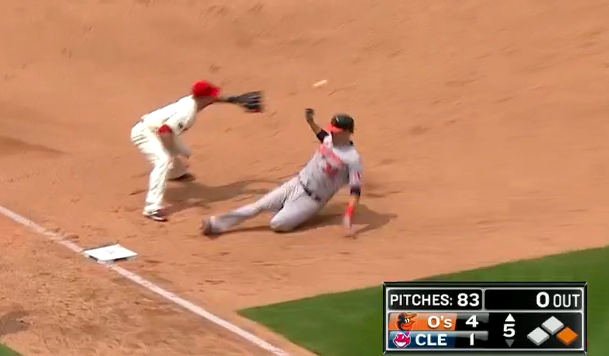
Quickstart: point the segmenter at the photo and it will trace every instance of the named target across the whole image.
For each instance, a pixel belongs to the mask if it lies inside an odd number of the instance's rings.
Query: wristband
[[[353,216],[355,209],[356,208],[352,205],[349,205],[346,210],[345,215],[346,215],[351,218]]]

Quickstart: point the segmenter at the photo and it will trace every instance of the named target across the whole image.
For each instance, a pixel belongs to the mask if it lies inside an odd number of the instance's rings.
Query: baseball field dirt
[[[609,3],[599,0],[494,1],[410,0],[289,1],[105,0],[58,1],[0,0],[0,205],[30,219],[86,249],[117,241],[140,256],[119,265],[297,356],[309,353],[236,314],[239,309],[379,284],[384,280],[406,280],[560,252],[607,245],[609,202],[609,100]],[[1,245],[0,272],[2,288],[0,341],[26,355],[267,355],[265,351],[28,229],[0,216]],[[266,230],[267,215],[249,222],[240,230],[212,241],[199,235],[201,218],[251,201],[295,173],[310,157],[317,145],[303,118],[303,108],[314,106],[322,122],[337,112],[347,112],[356,119],[355,141],[365,161],[363,199],[354,221],[359,233],[352,239],[343,238],[340,222],[347,194],[342,192],[314,221],[297,232],[280,236]],[[190,166],[198,181],[187,184],[170,183],[166,197],[171,221],[160,225],[141,216],[149,166],[129,141],[130,129],[140,116],[185,95],[193,81],[204,78],[216,82],[226,94],[264,89],[268,112],[248,115],[235,106],[212,106],[199,115],[197,123],[184,137],[193,150]]]

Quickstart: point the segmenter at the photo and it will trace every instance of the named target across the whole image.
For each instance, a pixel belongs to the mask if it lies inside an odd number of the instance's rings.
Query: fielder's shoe
[[[180,176],[169,180],[172,180],[170,181],[187,182],[195,180],[195,176],[192,174],[187,172]]]
[[[150,219],[156,221],[162,222],[166,222],[167,220],[167,218],[165,214],[162,210],[158,210],[150,212],[145,212],[144,215]]]
[[[214,228],[212,222],[212,218],[210,217],[203,222],[201,229],[202,234],[209,237],[216,237],[220,235],[220,231]]]

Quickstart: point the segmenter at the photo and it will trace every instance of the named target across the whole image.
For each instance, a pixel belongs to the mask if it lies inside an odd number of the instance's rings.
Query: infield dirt
[[[344,1],[220,1],[214,0],[66,1],[0,0],[0,204],[45,226],[60,230],[85,249],[116,241],[140,255],[123,266],[296,354],[306,353],[233,314],[240,308],[378,284],[385,280],[406,280],[568,250],[606,245],[609,213],[609,100],[609,31],[609,4],[601,0],[491,1],[354,0]],[[2,341],[27,355],[162,355],[265,354],[257,348],[121,280],[104,269],[7,221],[1,221],[2,240],[0,316]],[[224,211],[254,199],[297,172],[317,146],[303,118],[304,107],[315,107],[321,124],[337,111],[351,113],[357,123],[355,139],[365,163],[363,198],[355,223],[360,231],[355,239],[342,238],[339,222],[346,200],[343,193],[313,222],[294,234],[276,235],[266,229],[267,216],[249,222],[239,231],[211,241],[199,235],[200,221],[207,215]],[[269,111],[255,116],[230,105],[207,108],[184,138],[194,151],[190,166],[199,179],[191,184],[170,184],[167,195],[171,221],[163,226],[140,216],[150,166],[129,142],[130,127],[143,115],[186,94],[191,83],[202,77],[218,83],[227,94],[264,89]],[[326,86],[312,87],[321,80],[329,81]],[[2,320],[13,326],[6,332]]]

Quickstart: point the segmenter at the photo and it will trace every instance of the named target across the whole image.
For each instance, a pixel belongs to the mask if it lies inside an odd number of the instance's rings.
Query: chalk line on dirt
[[[276,347],[256,336],[221,318],[165,289],[122,267],[112,264],[97,262],[122,276],[127,279],[153,292],[183,308],[222,327],[254,344],[259,347],[277,356],[291,356],[288,353]],[[85,256],[84,249],[60,235],[46,229],[34,222],[0,205],[0,213],[14,221],[63,246],[78,254]]]

